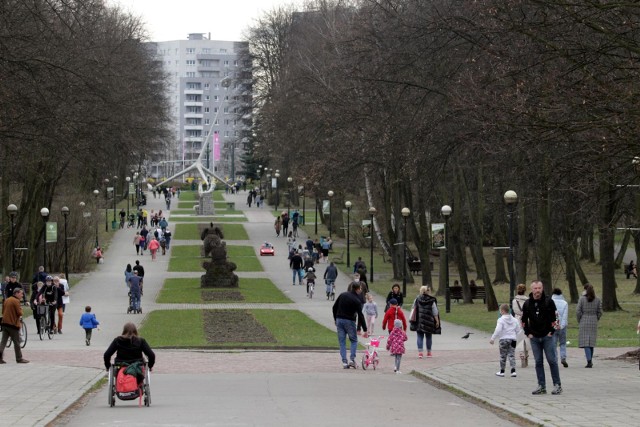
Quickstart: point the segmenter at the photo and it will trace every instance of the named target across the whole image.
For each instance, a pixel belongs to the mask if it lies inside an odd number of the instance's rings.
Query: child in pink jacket
[[[405,352],[405,347],[404,343],[408,338],[403,328],[403,322],[399,319],[394,320],[394,327],[391,333],[388,338],[386,347],[395,358],[394,369],[394,373],[400,374],[400,365],[402,356]]]

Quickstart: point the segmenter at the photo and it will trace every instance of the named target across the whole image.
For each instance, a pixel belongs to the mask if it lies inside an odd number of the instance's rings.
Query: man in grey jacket
[[[555,303],[559,325],[556,327],[556,331],[553,336],[555,337],[556,345],[555,343],[556,348],[560,346],[560,357],[561,363],[566,369],[568,366],[566,359],[566,341],[568,321],[568,304],[565,300],[561,289],[555,288],[552,294],[552,299]]]

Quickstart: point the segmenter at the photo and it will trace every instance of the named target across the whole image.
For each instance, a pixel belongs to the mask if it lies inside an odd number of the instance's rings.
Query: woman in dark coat
[[[413,306],[413,312],[410,321],[418,322],[416,331],[417,337],[418,358],[423,358],[423,346],[424,338],[426,337],[427,358],[431,358],[432,336],[440,325],[440,321],[436,298],[430,295],[430,289],[427,285],[420,288],[420,294],[415,300]]]
[[[593,368],[592,360],[595,344],[596,346],[598,321],[602,315],[602,303],[595,295],[594,289],[591,284],[586,287],[585,295],[581,296],[577,306],[576,313],[579,326],[579,335],[578,339],[580,348],[584,348],[587,363],[586,368]]]
[[[398,284],[394,284],[391,290],[388,294],[386,300],[385,312],[388,310],[389,306],[389,301],[392,299],[396,299],[397,302],[399,307],[402,307],[403,303],[403,295]]]

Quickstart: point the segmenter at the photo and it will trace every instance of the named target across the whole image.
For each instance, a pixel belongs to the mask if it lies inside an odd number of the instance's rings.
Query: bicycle
[[[44,335],[47,334],[48,338],[52,340],[52,331],[49,324],[49,306],[46,304],[41,304],[36,306],[37,313],[40,317],[39,318],[39,336],[40,340],[44,340]]]
[[[313,298],[315,283],[315,281],[307,281],[308,291],[308,295],[311,300]]]
[[[384,336],[380,336],[377,338],[371,337],[369,342],[365,344],[366,348],[365,354],[363,354],[361,362],[362,367],[365,371],[369,366],[373,366],[374,371],[379,363],[379,359],[378,350],[381,340],[385,338]]]
[[[27,333],[27,327],[21,317],[21,325],[22,325],[19,331],[19,335],[20,347],[23,348],[26,346],[28,334]],[[14,341],[10,339],[7,344],[7,348],[11,347],[13,342]],[[1,324],[0,323],[0,333],[2,330]],[[0,320],[2,319],[0,316]]]

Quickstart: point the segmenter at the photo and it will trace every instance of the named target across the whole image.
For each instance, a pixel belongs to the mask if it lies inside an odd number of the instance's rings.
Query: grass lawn
[[[140,331],[152,348],[171,347],[244,348],[311,348],[336,349],[338,345],[335,331],[329,329],[315,322],[304,314],[296,310],[270,310],[257,309],[248,311],[251,316],[271,333],[275,339],[275,343],[229,342],[209,342],[206,338],[203,310],[159,310],[149,313]]]
[[[174,239],[187,240],[200,240],[200,233],[198,230],[198,224],[177,224],[175,228]],[[225,236],[224,240],[248,240],[249,238],[247,232],[241,224],[225,224],[223,228],[224,236]]]
[[[195,201],[182,201],[181,198],[179,202],[178,200],[177,207],[179,209],[190,209],[193,213],[193,206],[199,202]]]
[[[228,289],[207,288],[206,290],[213,294],[217,293],[221,294],[219,299],[204,301],[202,297],[203,288],[200,287],[200,279],[196,278],[184,278],[180,279],[166,279],[163,287],[157,299],[157,303],[191,303],[195,304],[208,303],[291,303],[292,301],[287,297],[268,279],[239,278],[239,291],[244,299],[243,301],[225,299],[222,294]]]
[[[198,200],[198,195],[197,191],[181,191],[179,200],[184,201],[194,201]]]
[[[202,264],[207,259],[200,256],[200,245],[181,245],[179,246],[174,246],[172,250],[172,255],[169,264],[169,271],[178,272],[203,271]],[[227,245],[227,255],[229,260],[237,264],[237,272],[259,271],[263,271],[263,268],[251,246],[243,246]]]
[[[213,222],[218,222],[222,223],[231,222],[247,222],[246,217],[228,217],[217,215],[218,216],[210,217],[201,216],[195,217],[176,217],[172,218],[173,223],[186,222],[197,222],[201,223],[206,222],[206,223]]]

